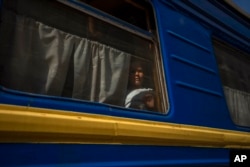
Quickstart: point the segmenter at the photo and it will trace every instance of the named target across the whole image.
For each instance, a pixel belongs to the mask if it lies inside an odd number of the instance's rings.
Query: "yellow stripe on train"
[[[103,115],[82,113],[66,111],[45,109],[29,107],[6,105],[0,105],[0,142],[5,143],[25,142],[26,143],[80,143],[103,144],[125,144],[148,145],[173,146],[215,147],[220,148],[250,148],[250,133],[220,129],[186,125],[134,119],[116,117]]]

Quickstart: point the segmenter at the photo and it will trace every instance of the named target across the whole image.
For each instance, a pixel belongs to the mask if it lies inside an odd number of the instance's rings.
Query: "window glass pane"
[[[214,40],[214,45],[215,53],[219,67],[219,69],[223,85],[224,85],[224,91],[230,113],[233,120],[237,125],[246,126],[250,126],[250,69],[250,54],[242,51],[220,41]]]
[[[153,13],[151,5],[144,0],[105,0],[107,1],[99,0],[77,0],[78,2],[82,2],[111,15],[128,23],[136,26],[145,30],[151,31],[149,30],[154,29],[155,29],[155,26],[153,17],[152,13]]]
[[[128,95],[131,90],[131,68],[135,62],[139,62],[144,65],[142,70],[143,74],[143,81],[140,88],[148,89],[148,92],[143,92],[137,100],[145,106],[146,102],[151,103],[151,107],[133,107],[137,109],[157,111],[164,112],[161,103],[163,95],[159,94],[160,90],[159,86],[155,84],[160,75],[155,65],[158,59],[157,47],[149,34],[147,38],[127,30],[130,28],[122,28],[106,21],[63,4],[56,1],[8,0],[3,3],[3,9],[1,12],[0,41],[0,84],[8,88],[25,92],[55,96],[59,96],[104,103],[125,107],[132,107],[124,105]],[[149,96],[153,97],[153,102]],[[147,19],[145,15],[145,24]]]

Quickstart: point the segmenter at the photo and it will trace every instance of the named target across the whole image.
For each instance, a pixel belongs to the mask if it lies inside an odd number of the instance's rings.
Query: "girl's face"
[[[136,63],[132,63],[130,70],[129,81],[130,79],[130,85],[135,88],[141,88],[142,86],[144,76],[144,72],[142,67],[140,63],[138,62],[134,62]]]

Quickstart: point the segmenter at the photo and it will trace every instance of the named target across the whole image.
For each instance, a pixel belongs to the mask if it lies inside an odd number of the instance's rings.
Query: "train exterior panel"
[[[110,167],[131,166],[229,166],[237,153],[249,155],[250,143],[250,76],[249,15],[230,0],[220,1],[215,0],[207,1],[190,0],[186,1],[166,0],[121,0],[117,1],[85,0],[34,0],[0,0],[1,12],[0,37],[0,166],[87,166],[91,167],[104,166]]]

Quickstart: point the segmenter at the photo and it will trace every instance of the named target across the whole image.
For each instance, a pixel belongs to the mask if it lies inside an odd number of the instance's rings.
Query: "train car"
[[[29,166],[50,167],[54,166],[87,167],[119,167],[196,166],[223,167],[228,166],[233,158],[235,165],[246,164],[250,147],[250,30],[249,13],[230,0],[89,0],[0,0],[0,165],[5,167],[10,166]],[[234,151],[245,153],[233,156]]]

